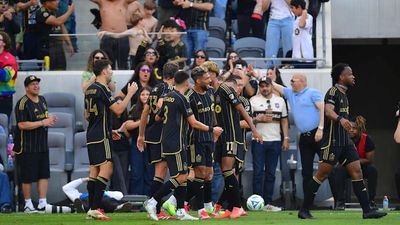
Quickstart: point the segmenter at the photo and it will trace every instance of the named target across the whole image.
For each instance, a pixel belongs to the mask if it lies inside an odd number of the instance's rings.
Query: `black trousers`
[[[321,146],[320,142],[316,142],[314,138],[315,138],[315,134],[317,130],[317,128],[309,132],[303,133],[300,136],[299,146],[302,166],[303,186],[303,190],[306,190],[308,187],[308,185],[313,176],[313,172],[314,158],[316,153],[319,156],[321,150]]]
[[[127,184],[129,161],[129,151],[114,151],[113,149],[112,153],[113,169],[113,174],[111,178],[111,181],[110,190],[115,191],[119,191],[123,193],[124,195],[128,194]]]
[[[100,44],[100,49],[101,49],[106,52],[111,62],[113,63],[112,68],[116,69],[118,63],[118,69],[121,70],[127,70],[128,68],[129,45],[129,41],[128,37],[127,37],[116,39],[109,37],[103,37]]]
[[[6,114],[7,115],[9,120],[12,112],[13,102],[13,97],[12,95],[10,96],[0,96],[0,113]],[[5,130],[9,128],[4,127]]]
[[[350,176],[347,171],[345,167],[338,165],[338,166],[334,168],[333,172],[331,175],[330,180],[333,181],[334,185],[334,190],[332,190],[334,197],[336,202],[345,202],[346,198],[345,197],[345,186],[346,180],[351,177]],[[374,201],[374,199],[376,195],[377,181],[378,173],[376,167],[373,165],[370,164],[366,165],[362,165],[361,167],[363,175],[363,178],[368,180],[368,185],[367,187],[370,201]]]

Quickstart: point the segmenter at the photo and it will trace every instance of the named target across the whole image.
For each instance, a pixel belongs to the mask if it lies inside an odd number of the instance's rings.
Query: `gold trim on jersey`
[[[195,162],[196,158],[195,145],[193,144],[189,146],[191,159],[190,161],[193,162]]]
[[[21,141],[20,139],[20,151],[16,152],[14,151],[15,154],[21,154],[23,151],[23,137],[24,133],[23,135],[23,130],[20,130],[21,139],[20,137]]]
[[[21,154],[23,151],[23,147],[24,147],[23,143],[24,137],[23,139],[24,134],[23,130],[20,129],[20,151],[16,152],[14,150],[15,154]],[[19,110],[24,110],[25,108],[26,100],[27,102],[28,98],[26,95],[22,97],[20,101],[18,106]],[[18,127],[18,124],[17,125]]]
[[[107,159],[111,159],[111,151],[109,141],[107,138],[104,142],[105,149],[106,155],[106,157]]]
[[[321,150],[323,150],[323,157],[321,157],[325,160],[328,160],[329,150],[331,143],[332,136],[333,130],[333,122],[334,121],[330,120],[330,127],[329,131],[328,144],[327,146],[321,147]]]

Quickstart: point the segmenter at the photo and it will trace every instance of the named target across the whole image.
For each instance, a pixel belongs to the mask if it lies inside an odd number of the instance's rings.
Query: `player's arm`
[[[128,92],[126,96],[121,103],[114,103],[109,107],[112,112],[119,116],[124,112],[128,105],[130,101],[130,100],[136,92],[138,88],[135,82],[131,83],[133,84],[127,84],[127,88]]]
[[[319,123],[316,134],[315,135],[315,141],[318,142],[322,139],[323,134],[324,120],[324,105],[323,101],[319,101],[314,103],[317,108],[319,111]]]
[[[64,24],[72,13],[74,12],[75,6],[73,2],[71,5],[69,5],[67,10],[63,15],[59,17],[54,17],[56,16],[50,15],[45,21],[45,22],[47,25],[56,26],[60,26]]]
[[[235,107],[235,109],[239,112],[242,117],[246,122],[251,130],[253,134],[253,138],[258,141],[261,142],[263,141],[263,137],[262,136],[256,129],[256,128],[253,123],[252,119],[249,115],[244,108],[242,104],[237,104]]]
[[[338,115],[334,110],[335,106],[334,105],[330,103],[326,103],[325,106],[325,116],[329,119],[333,121],[336,121],[340,123],[342,127],[346,129],[348,131],[350,130],[352,126],[350,121]]]
[[[137,141],[137,146],[140,151],[144,151],[144,137],[146,125],[147,123],[150,110],[150,108],[148,104],[145,104],[141,115],[139,126],[139,133]]]
[[[188,122],[192,128],[205,132],[213,132],[213,133],[218,135],[218,136],[222,133],[223,129],[220,127],[218,127],[208,126],[195,119],[194,115],[190,115],[187,119]]]

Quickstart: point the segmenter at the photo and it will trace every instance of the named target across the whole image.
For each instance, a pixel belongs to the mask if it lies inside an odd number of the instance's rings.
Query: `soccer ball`
[[[264,204],[264,200],[261,196],[254,194],[247,199],[247,208],[252,211],[255,211],[263,209],[265,202]]]

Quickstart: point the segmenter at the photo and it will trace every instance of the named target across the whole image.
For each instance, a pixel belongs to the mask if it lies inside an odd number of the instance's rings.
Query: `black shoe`
[[[46,213],[46,205],[45,207],[39,208],[37,208],[38,213]]]
[[[336,202],[336,206],[335,206],[334,210],[345,210],[345,203],[341,201],[337,201],[339,202]]]
[[[370,205],[369,203],[371,210],[376,211],[378,210],[378,208],[375,202],[374,201],[370,201]]]
[[[83,205],[81,200],[78,198],[76,199],[75,199],[73,204],[74,204],[75,209],[77,213],[86,213],[86,212]]]
[[[309,210],[300,209],[300,211],[298,213],[298,218],[303,219],[312,219],[314,218],[311,214]]]
[[[118,205],[116,209],[115,208],[114,212],[131,212],[133,207],[133,205],[131,203],[127,202],[124,203],[119,205]]]
[[[0,210],[1,213],[3,213],[7,214],[12,213],[12,207],[9,205],[7,204],[3,206]]]
[[[388,214],[385,212],[378,212],[373,210],[369,211],[371,212],[363,213],[363,219],[377,219],[385,216]]]

